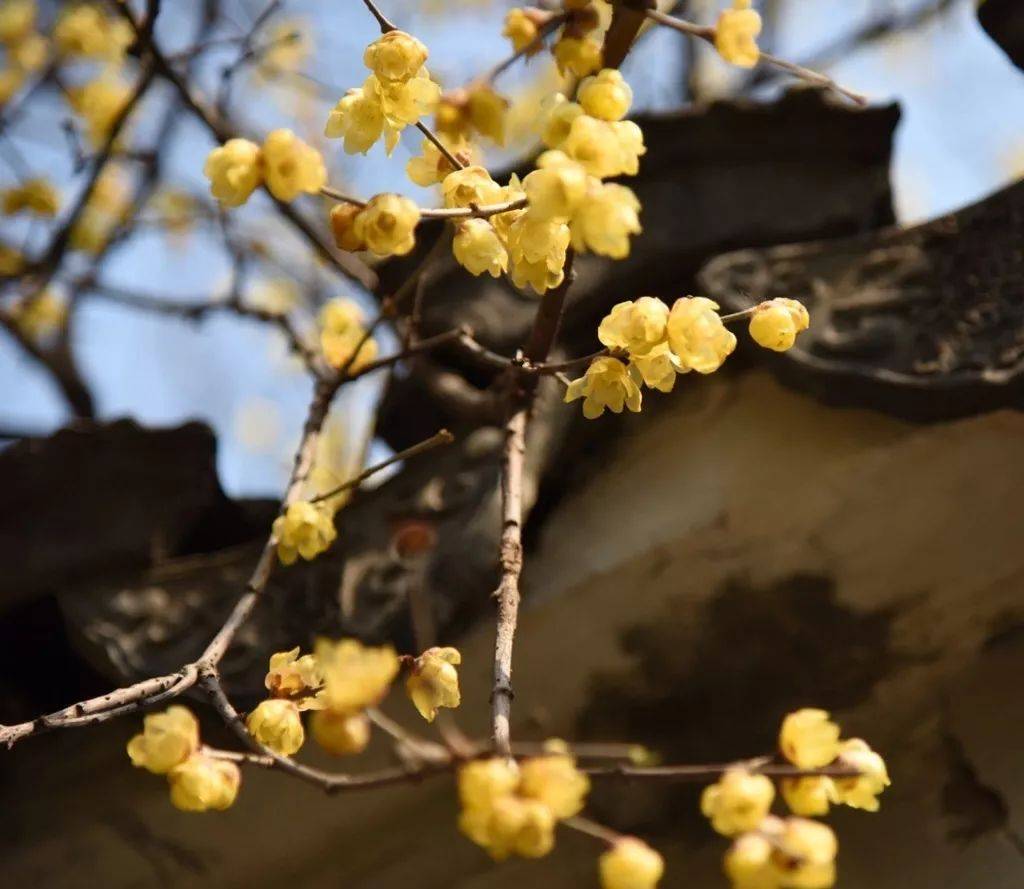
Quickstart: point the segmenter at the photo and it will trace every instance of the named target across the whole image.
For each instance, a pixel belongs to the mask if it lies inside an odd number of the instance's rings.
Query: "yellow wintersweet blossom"
[[[780,792],[792,812],[797,815],[806,816],[823,816],[829,813],[830,804],[838,802],[835,785],[832,779],[826,776],[805,776],[796,778],[785,778],[780,781]]]
[[[236,207],[244,204],[262,180],[261,152],[259,146],[249,140],[233,138],[210,152],[204,166],[204,174],[210,181],[211,194],[225,207]]]
[[[566,257],[571,238],[569,225],[557,219],[539,219],[527,210],[519,214],[509,227],[507,237],[510,261],[509,274],[515,286],[522,288],[529,286],[540,295],[563,282]]]
[[[10,47],[14,47],[23,40],[29,37],[35,26],[37,9],[35,0],[4,0],[0,5],[0,42]]]
[[[724,870],[734,889],[779,889],[782,885],[779,875],[771,863],[772,842],[761,832],[744,834],[737,838],[725,855],[723,864]],[[762,832],[766,824],[778,822],[781,830],[779,819],[769,818],[761,826]]]
[[[552,50],[559,72],[564,75],[569,74],[579,77],[584,77],[601,68],[602,64],[602,47],[600,42],[589,37],[566,37],[562,36],[554,45]]]
[[[575,759],[568,751],[564,744],[557,742],[547,742],[551,753],[526,760],[520,767],[520,782],[518,791],[521,796],[540,801],[559,819],[572,817],[582,810],[590,785],[589,777],[577,769]]]
[[[391,30],[366,47],[363,58],[364,63],[381,81],[392,81],[405,82],[416,76],[428,58],[428,48],[420,41],[408,33],[398,30]]]
[[[420,220],[420,210],[412,200],[396,194],[385,193],[374,196],[354,218],[353,227],[354,235],[372,252],[380,256],[408,254],[415,245],[414,231]]]
[[[596,359],[591,363],[583,377],[576,379],[568,386],[564,399],[567,403],[583,397],[583,413],[585,418],[592,419],[602,416],[606,408],[618,414],[625,407],[634,412],[639,412],[642,404],[642,392],[626,365],[614,358],[604,357]]]
[[[319,688],[323,680],[321,667],[315,657],[310,654],[299,656],[300,647],[295,647],[289,651],[274,653],[269,660],[269,669],[265,679],[265,686],[273,697],[293,699],[305,696]]]
[[[555,817],[549,808],[537,801],[513,796],[509,796],[497,800],[486,822],[483,845],[495,860],[503,860],[513,853],[526,858],[539,858],[548,854],[554,846]]]
[[[642,229],[639,220],[640,203],[631,189],[616,183],[602,183],[591,177],[588,184],[587,193],[573,217],[571,226],[573,247],[579,251],[587,250],[614,259],[626,258],[630,251],[630,236],[640,233]]]
[[[599,868],[601,889],[655,889],[664,872],[664,862],[662,856],[644,842],[634,837],[623,837],[599,857]]]
[[[861,773],[858,777],[836,778],[834,782],[838,801],[851,807],[873,812],[878,811],[879,807],[878,795],[891,783],[884,760],[880,755],[873,751],[865,741],[856,738],[840,742],[839,748],[839,764],[857,769]]]
[[[506,120],[510,102],[487,84],[478,84],[469,90],[466,102],[466,111],[472,128],[482,136],[490,139],[501,147],[505,145]]]
[[[765,775],[753,774],[743,768],[731,768],[724,772],[717,783],[704,789],[701,799],[701,811],[711,822],[714,829],[723,835],[732,836],[755,829],[768,814],[775,795],[775,786]]]
[[[60,55],[115,61],[121,59],[134,38],[134,31],[128,22],[119,17],[108,16],[97,4],[79,4],[63,11],[58,18],[53,31],[54,42]]]
[[[290,19],[280,21],[269,30],[263,47],[259,55],[257,70],[265,78],[281,72],[293,72],[298,70],[310,56],[313,50],[313,38],[311,29],[308,23],[301,19]]]
[[[320,152],[300,139],[290,129],[282,128],[270,132],[264,140],[261,153],[263,174],[266,186],[273,196],[282,201],[292,201],[301,193],[315,194],[326,182],[326,169]]]
[[[421,144],[422,156],[414,156],[407,162],[406,172],[410,180],[416,184],[425,187],[442,182],[455,168],[430,139],[424,139]],[[473,161],[476,153],[470,143],[463,136],[455,137],[441,134],[440,140],[452,154],[467,164]]]
[[[523,51],[537,39],[539,31],[536,11],[522,8],[513,8],[505,16],[502,35],[510,40],[514,51],[518,53]],[[539,44],[530,54],[537,52],[540,48]]]
[[[522,184],[529,203],[530,211],[536,219],[547,220],[556,218],[566,220],[573,216],[587,195],[588,177],[584,168],[561,152],[550,151],[538,158],[538,168],[526,176]]]
[[[310,725],[313,738],[326,752],[336,756],[346,756],[358,754],[366,748],[370,740],[371,728],[368,717],[362,713],[350,714],[333,712],[329,710],[321,710],[313,713]]]
[[[838,846],[835,835],[827,825],[802,818],[793,817],[786,819],[780,832],[772,837],[773,848],[771,857],[772,867],[780,876],[779,884],[787,889],[829,889],[835,882],[835,862]]]
[[[839,727],[829,719],[829,714],[822,709],[805,708],[789,714],[784,718],[779,737],[780,752],[792,763],[802,769],[816,769],[826,766],[835,760],[839,752]]]
[[[227,809],[235,802],[241,781],[240,771],[233,762],[218,760],[197,752],[180,765],[174,767],[168,774],[171,801],[174,806],[184,811],[197,812]]]
[[[24,269],[25,261],[23,254],[8,244],[0,243],[0,276],[11,276],[19,273]]]
[[[702,374],[715,372],[736,347],[736,338],[723,324],[718,313],[718,304],[704,297],[687,297],[677,300],[672,306],[667,327],[669,345],[685,367]]]
[[[440,86],[432,80],[424,67],[415,77],[406,81],[382,81],[372,75],[364,82],[364,92],[376,98],[380,105],[387,125],[393,130],[399,131],[406,126],[414,125],[422,118],[434,112],[440,100],[441,94]]]
[[[173,705],[163,712],[147,715],[143,722],[143,732],[134,736],[127,745],[127,752],[134,766],[144,768],[155,774],[166,774],[193,755],[199,748],[199,725],[194,715],[185,706]]]
[[[645,385],[662,392],[669,393],[674,389],[677,375],[689,371],[671,349],[666,341],[657,345],[647,353],[631,355],[629,365],[631,370],[635,370]]]
[[[570,102],[562,93],[553,93],[544,99],[541,106],[540,131],[541,138],[545,146],[552,149],[560,148],[569,135],[573,121],[584,113],[582,106],[575,102]]]
[[[406,685],[408,693],[418,712],[428,722],[433,722],[439,708],[458,708],[461,700],[457,667],[461,662],[461,654],[457,649],[450,647],[433,647],[422,653],[413,663]]]
[[[636,175],[639,169],[639,157],[646,153],[642,132],[637,124],[631,121],[604,121],[586,114],[577,114],[572,120],[566,137],[559,147],[570,157],[582,164],[589,174],[601,179],[624,175]]]
[[[3,69],[0,69],[0,107],[7,104],[18,92],[21,88],[25,81],[25,72],[19,68],[14,66]]]
[[[331,366],[337,368],[348,367],[349,373],[355,373],[377,357],[378,348],[375,338],[367,337],[362,313],[358,306],[351,300],[343,298],[334,298],[324,305],[318,319],[321,330],[320,339],[321,348],[326,359]],[[353,358],[358,348],[358,356]]]
[[[278,557],[283,565],[292,565],[300,555],[304,560],[312,560],[327,549],[336,538],[332,509],[325,503],[311,503],[303,500],[290,504],[284,514],[275,519],[272,530],[276,543]]]
[[[246,725],[251,735],[260,743],[282,756],[291,756],[301,748],[305,740],[305,734],[299,709],[295,702],[280,698],[272,698],[261,702],[247,717]]]
[[[185,191],[172,188],[161,188],[151,199],[150,204],[159,217],[161,225],[168,234],[181,238],[187,235],[193,227],[194,218],[200,211],[199,203],[194,196]]]
[[[493,204],[499,202],[502,193],[501,188],[491,177],[490,173],[483,166],[473,165],[450,173],[441,183],[442,193],[445,206],[449,208],[463,208],[475,204],[479,206]]]
[[[41,35],[33,33],[8,46],[7,50],[9,59],[14,67],[25,73],[30,73],[39,70],[46,62],[49,55],[49,41]]]
[[[588,115],[606,121],[619,121],[627,114],[632,103],[633,95],[631,88],[618,69],[602,69],[598,74],[587,77],[580,83],[577,92],[578,101]]]
[[[758,62],[761,54],[756,40],[762,29],[762,21],[758,12],[751,8],[751,0],[734,0],[733,8],[721,11],[715,32],[715,46],[722,58],[738,67],[753,68]]]
[[[508,268],[509,258],[507,250],[494,228],[487,220],[474,218],[461,221],[456,227],[453,242],[453,256],[468,271],[474,275],[488,274],[498,279]]]
[[[300,300],[300,294],[298,284],[292,279],[280,277],[268,280],[263,280],[255,284],[249,296],[248,302],[255,308],[274,314],[286,314],[297,306]]]
[[[330,209],[329,221],[334,241],[338,248],[350,252],[354,252],[366,249],[366,245],[356,233],[356,220],[363,207],[359,205],[342,201]]]
[[[653,297],[642,297],[634,301],[627,301],[616,304],[600,323],[598,330],[598,340],[608,348],[628,351],[631,356],[646,354],[666,340],[669,309],[660,299]]]
[[[515,762],[498,756],[487,759],[472,760],[459,769],[457,779],[458,790],[461,804],[464,809],[490,809],[500,797],[513,794],[519,783],[519,769]]]
[[[765,348],[780,352],[788,351],[794,344],[798,334],[809,327],[810,319],[808,311],[799,301],[783,298],[778,298],[764,302],[757,306],[750,322],[749,331],[755,342]]]
[[[86,121],[89,138],[94,147],[100,147],[107,138],[116,120],[121,113],[128,101],[131,91],[128,85],[113,75],[103,74],[80,87],[70,90],[69,99],[72,108]]]
[[[0,196],[0,203],[4,215],[13,215],[25,211],[41,216],[52,217],[57,213],[60,205],[60,196],[55,187],[45,178],[36,177],[25,180],[18,186],[4,190]]]
[[[27,296],[18,301],[11,309],[12,320],[20,332],[29,339],[35,341],[51,336],[63,327],[67,318],[67,302],[53,290],[48,288],[41,293]]]
[[[106,245],[116,226],[123,221],[130,206],[130,196],[128,180],[122,168],[109,166],[104,171],[96,183],[88,202],[71,233],[69,243],[73,249],[98,254]]]
[[[324,135],[329,138],[342,138],[345,152],[351,154],[361,153],[366,154],[386,130],[385,143],[389,156],[397,143],[399,130],[386,124],[383,109],[375,93],[364,88],[350,89],[339,101],[329,115],[324,130]]]
[[[363,645],[355,639],[344,639],[336,643],[320,638],[316,644],[314,652],[324,674],[324,686],[318,697],[327,709],[336,713],[353,714],[378,703],[387,692],[399,669],[399,660],[392,646],[371,647]]]

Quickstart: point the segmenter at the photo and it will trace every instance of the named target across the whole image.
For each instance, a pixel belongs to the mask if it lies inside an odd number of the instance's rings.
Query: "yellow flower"
[[[669,310],[662,300],[652,297],[642,297],[635,301],[626,301],[615,305],[602,321],[598,329],[598,339],[604,345],[612,349],[626,350],[633,356],[646,354],[666,339]]]
[[[780,876],[780,883],[788,889],[829,889],[835,881],[835,861],[838,845],[833,831],[826,824],[801,818],[790,818],[785,821],[782,831],[774,838],[771,860],[773,866]]]
[[[522,212],[509,227],[508,240],[510,263],[510,277],[517,287],[531,286],[539,295],[563,282],[566,255],[571,237],[568,225],[556,219],[539,219],[531,212]]]
[[[19,68],[15,67],[10,67],[0,71],[0,107],[7,104],[13,96],[18,93],[25,81],[25,72]]]
[[[48,289],[39,294],[35,294],[24,297],[12,307],[12,319],[21,333],[28,338],[35,341],[51,336],[64,326],[67,316],[67,305],[64,299],[52,290]]]
[[[577,103],[568,101],[565,96],[559,93],[555,93],[544,100],[541,110],[541,137],[543,142],[548,148],[557,149],[561,147],[568,137],[573,123],[576,118],[584,114],[582,106]]]
[[[382,81],[392,81],[405,82],[416,76],[428,58],[428,51],[425,45],[416,38],[400,30],[393,30],[384,34],[365,49],[363,59],[366,66]]]
[[[610,849],[602,854],[599,859],[599,866],[601,889],[655,889],[664,872],[664,862],[660,854],[639,839],[632,837],[624,837],[616,842]]]
[[[619,121],[628,113],[633,97],[631,88],[617,69],[603,69],[598,74],[587,77],[580,84],[577,93],[579,101],[584,111],[590,116],[607,121]]]
[[[726,770],[717,783],[704,789],[701,799],[701,812],[711,820],[713,828],[723,835],[732,836],[755,829],[768,814],[775,794],[774,783],[764,775],[753,774],[741,768],[734,768]]]
[[[278,22],[267,34],[258,60],[258,70],[264,76],[272,76],[282,71],[289,72],[298,70],[312,53],[312,35],[308,23],[300,19],[290,19]]]
[[[111,75],[102,75],[82,86],[69,91],[69,100],[74,110],[86,120],[90,142],[96,147],[101,146],[107,138],[116,120],[127,103],[130,95],[130,88],[124,83]]]
[[[37,71],[46,63],[49,52],[49,44],[46,38],[38,34],[30,34],[8,47],[8,56],[15,67],[26,73]]]
[[[839,753],[839,727],[829,719],[829,715],[825,710],[806,708],[789,714],[784,718],[779,737],[779,746],[784,756],[795,765],[802,769],[815,769],[823,767],[831,763]]]
[[[371,727],[368,717],[362,713],[352,714],[338,713],[328,710],[321,710],[313,713],[310,726],[313,738],[327,752],[336,756],[354,755],[363,751],[369,743]]]
[[[857,769],[861,774],[857,777],[835,779],[834,783],[839,802],[852,807],[874,812],[879,810],[879,802],[877,798],[890,783],[886,765],[882,757],[871,749],[867,743],[860,739],[851,739],[839,743],[839,764]]]
[[[253,191],[262,182],[261,161],[261,154],[259,146],[248,140],[235,138],[212,150],[208,156],[204,168],[204,174],[210,181],[211,194],[225,207],[236,207],[244,204]]]
[[[192,195],[184,191],[169,188],[165,188],[158,191],[153,197],[151,201],[154,210],[158,213],[164,229],[170,234],[178,236],[187,235],[193,226],[193,217],[200,212],[199,204]]]
[[[600,43],[590,38],[562,37],[555,43],[552,51],[559,71],[562,75],[571,74],[577,77],[584,77],[601,68],[602,62],[602,48]]]
[[[584,376],[573,381],[566,390],[565,399],[567,403],[584,397],[583,413],[586,418],[593,419],[601,416],[607,407],[615,413],[620,413],[625,405],[631,412],[639,412],[642,404],[642,393],[637,383],[629,372],[626,365],[614,358],[602,357],[592,361]]]
[[[299,501],[289,505],[285,513],[274,520],[273,534],[277,541],[277,553],[282,565],[292,565],[299,556],[310,561],[327,549],[336,537],[332,511],[325,503],[316,504],[304,501]]]
[[[81,4],[66,10],[60,14],[55,25],[53,35],[57,49],[63,55],[102,59],[113,61],[119,60],[134,38],[134,33],[129,23],[119,17],[108,17],[100,7],[89,4]]]
[[[414,661],[411,672],[406,684],[408,693],[419,714],[428,722],[434,722],[438,708],[457,708],[461,702],[457,667],[461,662],[461,655],[457,649],[449,647],[435,647],[427,650]]]
[[[442,182],[455,168],[430,139],[424,139],[421,144],[422,156],[410,158],[406,166],[406,172],[411,181],[418,185],[425,187]],[[472,148],[464,138],[442,135],[440,139],[447,149],[454,155],[465,162],[471,159],[473,154]]]
[[[272,698],[261,702],[248,716],[246,724],[251,735],[262,744],[280,755],[291,756],[301,748],[306,738],[298,706],[294,702],[279,698]]]
[[[265,686],[273,697],[292,698],[300,697],[313,691],[321,685],[323,680],[321,668],[315,657],[310,654],[299,656],[299,646],[288,651],[275,653],[271,656],[269,662],[269,670],[265,678]]]
[[[371,75],[364,83],[363,89],[365,93],[375,96],[381,107],[387,124],[396,131],[400,131],[404,126],[416,124],[421,118],[430,114],[435,110],[440,100],[441,92],[439,85],[434,82],[424,68],[412,79],[405,81],[382,81]],[[397,134],[392,138],[397,139]]]
[[[510,796],[498,800],[492,811],[488,829],[489,833],[487,849],[496,860],[503,860],[513,853],[528,858],[539,858],[548,854],[554,846],[555,817],[548,807],[537,801]]]
[[[355,373],[375,359],[378,353],[378,347],[375,339],[366,335],[362,313],[356,304],[350,300],[336,297],[324,305],[319,317],[319,322],[321,329],[320,344],[324,355],[329,364],[336,368],[348,367],[348,373]],[[358,357],[352,359],[358,348]]]
[[[12,276],[18,274],[23,270],[25,263],[23,255],[17,250],[6,244],[0,243],[0,276]]]
[[[771,863],[772,846],[771,841],[765,836],[759,833],[747,833],[737,838],[726,854],[724,860],[724,870],[734,889],[779,889],[782,884],[778,873]],[[773,822],[778,819],[768,819]]]
[[[627,257],[630,251],[629,236],[640,233],[642,229],[639,220],[640,203],[630,188],[614,183],[601,183],[591,177],[585,199],[581,203],[573,217],[571,226],[573,247],[579,251],[588,250],[617,260]]]
[[[495,757],[470,761],[459,769],[457,778],[458,790],[461,804],[464,809],[490,809],[500,798],[514,793],[519,781],[519,770],[514,762],[504,758]]]
[[[611,122],[597,119],[586,114],[579,114],[573,118],[567,135],[561,145],[562,150],[570,157],[579,162],[591,175],[601,179],[622,175],[635,175],[639,168],[638,158],[646,152],[641,131],[637,125],[631,121]]]
[[[2,194],[2,211],[4,215],[14,215],[23,211],[27,211],[42,216],[53,217],[59,209],[60,201],[59,194],[51,183],[44,178],[38,177],[26,180],[16,187],[4,190]]]
[[[415,243],[414,232],[420,220],[420,211],[416,204],[409,199],[396,194],[384,193],[373,197],[354,219],[354,235],[372,252],[380,256],[393,255],[405,255],[413,249]]]
[[[526,212],[521,209],[509,211],[491,216],[489,220],[502,239],[507,242],[510,234],[512,225]],[[498,196],[498,203],[511,203],[525,198],[525,193],[522,189],[522,185],[517,175],[513,172],[510,176],[508,184],[500,189]]]
[[[537,800],[549,808],[556,818],[561,819],[572,817],[581,811],[590,786],[589,778],[577,769],[574,757],[566,752],[554,752],[526,760],[521,766],[519,792],[522,796]]]
[[[472,203],[481,206],[498,203],[502,193],[500,186],[494,182],[487,170],[483,166],[473,165],[450,173],[441,183],[442,192],[445,206],[451,208],[469,207]]]
[[[500,146],[505,144],[505,130],[509,101],[487,85],[478,85],[469,92],[467,100],[467,113],[472,127],[481,135],[490,139]]]
[[[258,282],[254,287],[248,300],[254,308],[274,314],[285,315],[299,304],[300,297],[299,289],[296,282],[287,278],[276,278]]]
[[[29,36],[35,26],[36,14],[36,5],[35,0],[4,0],[0,5],[0,42],[8,46],[13,47]]]
[[[125,220],[130,204],[129,184],[122,169],[118,167],[108,167],[99,178],[93,190],[88,203],[71,233],[70,245],[73,249],[96,253],[100,252],[105,246],[117,225]]]
[[[523,188],[527,196],[531,212],[536,219],[546,220],[556,218],[565,220],[572,216],[580,206],[587,193],[588,177],[583,167],[560,152],[550,151],[538,159],[538,168],[523,179]]]
[[[324,135],[329,138],[342,138],[345,152],[351,154],[360,153],[365,154],[381,136],[385,129],[384,113],[377,95],[362,88],[350,89],[330,113],[325,126]],[[397,142],[398,132],[388,127],[387,151],[389,155]]]
[[[715,35],[715,46],[722,58],[735,65],[746,68],[754,67],[759,62],[760,54],[756,39],[762,30],[762,21],[758,12],[750,8],[751,4],[750,0],[735,0],[733,8],[722,11],[717,24]]]
[[[174,806],[184,811],[199,812],[210,810],[223,810],[229,808],[235,801],[241,781],[240,771],[234,763],[216,759],[197,753],[170,771],[168,777],[171,789],[171,801]]]
[[[657,345],[646,354],[632,355],[630,359],[630,368],[635,370],[642,380],[648,387],[667,393],[673,390],[677,375],[688,371],[677,356],[670,349],[666,341]]]
[[[166,774],[193,755],[199,746],[199,726],[195,717],[185,706],[173,705],[163,712],[145,716],[143,732],[134,736],[127,745],[127,752],[134,766],[144,768],[155,774]]]
[[[531,15],[529,11],[521,8],[513,8],[506,14],[502,34],[511,41],[513,49],[516,53],[522,52],[536,40],[539,32],[535,14]],[[539,50],[539,45],[533,52]]]
[[[267,188],[277,199],[287,202],[293,200],[301,193],[315,194],[326,182],[326,169],[320,152],[300,139],[289,129],[277,129],[268,134],[263,143],[262,152],[263,174]]]
[[[790,299],[779,298],[764,302],[757,306],[750,322],[749,331],[755,342],[765,348],[780,352],[788,351],[794,344],[798,334],[809,327],[810,320],[808,311],[800,302]]]
[[[330,211],[329,220],[335,243],[338,248],[350,252],[354,252],[366,249],[365,243],[357,236],[355,222],[362,209],[361,205],[343,202],[335,205]]]
[[[780,791],[789,808],[794,814],[804,816],[822,816],[828,813],[831,803],[838,802],[835,785],[832,779],[826,776],[806,776],[795,778],[785,778],[780,781]]]
[[[487,220],[474,218],[462,221],[457,225],[453,241],[453,253],[457,261],[473,275],[488,274],[496,278],[507,270],[509,259],[507,250],[493,227]]]
[[[711,373],[717,370],[736,346],[736,337],[725,328],[717,312],[718,304],[704,297],[685,297],[676,301],[672,307],[667,327],[669,345],[685,367],[703,374]]]
[[[326,708],[337,713],[353,714],[378,703],[387,692],[399,668],[398,657],[390,646],[368,647],[353,639],[344,639],[336,643],[321,638],[315,645],[315,655],[323,670],[324,686],[319,696]]]

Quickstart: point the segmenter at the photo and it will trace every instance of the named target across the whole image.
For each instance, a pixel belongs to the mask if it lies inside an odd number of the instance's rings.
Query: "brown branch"
[[[364,4],[377,21],[383,35],[391,31],[398,30],[397,26],[384,16],[373,0],[363,0]]]
[[[704,765],[678,765],[645,767],[624,765],[602,766],[585,766],[581,769],[593,778],[658,781],[704,783],[716,781],[722,774],[731,769],[741,768],[773,778],[823,777],[856,777],[861,774],[858,770],[845,766],[833,765],[818,769],[803,769],[789,764],[772,762],[763,758],[746,762]]]

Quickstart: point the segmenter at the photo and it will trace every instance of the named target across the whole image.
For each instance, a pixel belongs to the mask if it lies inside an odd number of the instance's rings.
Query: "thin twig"
[[[523,197],[495,204],[467,207],[445,208],[419,208],[421,218],[452,219],[475,218],[488,218],[495,215],[525,208],[529,202]],[[320,194],[331,199],[361,207],[365,207],[368,202],[351,196],[325,185],[320,190]]]
[[[398,30],[397,26],[384,16],[373,0],[364,0],[364,4],[377,21],[383,35],[391,31]]]

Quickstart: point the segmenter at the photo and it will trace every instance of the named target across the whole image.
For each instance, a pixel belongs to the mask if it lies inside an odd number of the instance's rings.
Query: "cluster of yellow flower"
[[[283,514],[276,518],[271,532],[276,542],[277,555],[283,565],[293,565],[300,555],[304,560],[311,560],[327,550],[336,537],[336,531],[334,525],[334,511],[327,501],[316,503],[300,500],[289,505]]]
[[[5,313],[22,335],[33,342],[37,342],[51,336],[63,327],[67,318],[67,301],[52,288],[47,288],[42,292],[21,297],[8,308]]]
[[[724,60],[740,67],[753,68],[758,62],[761,54],[756,40],[762,29],[762,21],[758,12],[751,8],[751,0],[734,0],[733,8],[724,10],[720,15],[715,30],[715,47]]]
[[[589,419],[600,417],[607,408],[618,414],[625,408],[638,413],[642,404],[641,384],[663,392],[672,392],[677,375],[694,371],[706,375],[717,371],[736,347],[736,336],[725,327],[716,303],[704,297],[686,297],[676,300],[671,309],[657,297],[642,297],[637,300],[617,304],[601,323],[597,332],[600,342],[615,354],[625,354],[626,362],[614,356],[594,358],[583,376],[571,382],[565,394],[566,403],[583,397],[583,414]],[[783,352],[794,344],[797,334],[809,326],[809,316],[805,307],[796,300],[776,299],[762,303],[752,311],[750,326],[751,337],[761,346]]]
[[[329,365],[339,369],[347,366],[349,373],[355,373],[375,359],[378,353],[377,341],[367,334],[361,310],[353,301],[338,297],[328,302],[321,311],[319,320],[321,330],[320,341],[323,354]]]
[[[34,177],[25,180],[16,186],[0,191],[0,210],[6,217],[23,212],[27,212],[44,217],[53,217],[60,208],[60,195],[54,186],[46,179],[39,177]]]
[[[338,204],[331,210],[330,221],[335,241],[339,248],[350,251],[368,250],[379,256],[404,255],[411,251],[415,244],[414,231],[420,220],[420,210],[414,202],[407,198],[396,194],[384,193],[375,196],[363,206],[349,203]]]
[[[0,42],[3,46],[6,62],[0,70],[0,105],[5,104],[20,90],[27,76],[43,66],[49,53],[48,43],[45,37],[35,30],[37,10],[35,0],[6,0],[0,7]]]
[[[90,253],[99,253],[107,244],[114,230],[124,219],[130,208],[130,193],[128,179],[121,168],[111,165],[106,167],[94,186],[91,196],[70,234],[70,247]]]
[[[349,153],[365,153],[383,136],[388,155],[392,152],[403,129],[433,112],[440,98],[440,88],[431,78],[425,66],[429,51],[418,39],[402,31],[392,29],[367,47],[364,53],[364,63],[372,72],[361,87],[352,89],[339,101],[328,117],[324,132],[327,138],[343,138],[344,150]]]
[[[737,767],[726,771],[717,783],[705,789],[701,799],[702,811],[717,832],[736,839],[725,857],[725,870],[736,889],[828,889],[835,881],[836,838],[828,826],[800,816],[818,816],[827,814],[831,802],[876,812],[879,806],[877,796],[890,784],[884,760],[861,739],[840,740],[840,729],[822,710],[804,709],[787,715],[780,731],[779,746],[784,757],[799,769],[814,770],[833,765],[857,772],[852,777],[804,776],[780,780],[781,794],[795,817],[781,818],[769,814],[775,795],[775,786],[768,777]]]
[[[326,181],[326,170],[321,154],[295,135],[293,131],[282,128],[270,132],[264,140],[262,147],[246,139],[234,138],[211,151],[204,166],[204,173],[210,181],[211,192],[223,206],[236,207],[244,204],[259,185],[264,184],[274,197],[285,202],[291,201],[303,193],[317,193]]]
[[[602,68],[602,43],[600,36],[611,20],[611,5],[603,0],[563,0],[562,16],[564,21],[557,39],[552,46],[552,52],[560,73],[581,78]],[[551,22],[556,13],[531,7],[510,9],[505,18],[503,33],[510,40],[515,51],[532,54],[540,50],[539,37],[542,29]]]
[[[235,801],[241,781],[240,771],[234,763],[214,758],[201,750],[198,721],[188,709],[175,704],[162,713],[151,714],[145,717],[143,732],[133,737],[127,745],[127,752],[134,766],[144,768],[153,773],[167,776],[172,804],[181,810],[195,812],[227,809]]]

